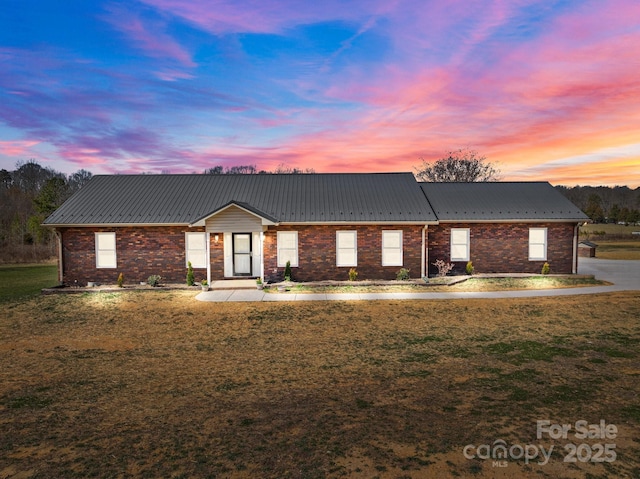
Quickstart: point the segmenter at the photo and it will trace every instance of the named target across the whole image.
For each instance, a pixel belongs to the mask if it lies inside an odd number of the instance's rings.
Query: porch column
[[[210,286],[211,284],[211,269],[210,248],[210,232],[206,231],[206,253],[207,275],[207,281]]]
[[[264,233],[262,230],[260,233],[260,247],[260,268],[259,275],[262,282],[264,283],[264,246],[263,248],[264,242]]]

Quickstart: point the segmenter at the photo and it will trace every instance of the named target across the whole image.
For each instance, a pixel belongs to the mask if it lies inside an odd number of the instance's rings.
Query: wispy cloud
[[[32,148],[40,143],[39,141],[31,140],[22,140],[4,141],[0,140],[0,155],[13,156],[17,157],[22,156],[29,155]]]
[[[141,13],[135,7],[114,3],[106,5],[106,13],[103,17],[112,27],[121,32],[132,42],[135,47],[140,49],[147,54],[155,58],[175,60],[180,65],[190,68],[197,67],[191,55],[174,37],[167,33],[167,22],[158,17],[152,18],[143,18]]]

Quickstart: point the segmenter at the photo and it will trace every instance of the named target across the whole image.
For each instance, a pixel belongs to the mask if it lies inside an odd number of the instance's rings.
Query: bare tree
[[[68,176],[67,180],[69,188],[72,193],[77,191],[92,178],[92,173],[83,169],[81,169],[76,172]]]
[[[499,181],[499,170],[484,156],[480,156],[476,151],[468,149],[460,149],[458,150],[449,152],[447,157],[438,160],[434,162],[429,162],[423,158],[419,159],[423,162],[416,170],[416,176],[420,181],[433,182],[478,182]]]
[[[284,163],[280,163],[273,171],[258,170],[257,165],[242,165],[226,167],[219,165],[209,168],[204,171],[204,174],[213,175],[238,174],[304,174],[315,173],[315,170],[311,168],[302,169],[295,167],[290,167]]]
[[[227,167],[221,165],[217,165],[204,171],[204,174],[213,175],[236,174],[257,174],[258,172],[256,165],[242,165]]]
[[[284,163],[280,163],[271,173],[278,174],[311,174],[316,172],[313,168],[308,168],[302,169],[295,167],[290,167]]]

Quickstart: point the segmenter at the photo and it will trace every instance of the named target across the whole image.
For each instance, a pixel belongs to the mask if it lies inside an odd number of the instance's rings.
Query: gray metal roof
[[[530,221],[535,220],[558,221],[584,221],[589,218],[578,208],[547,182],[479,182],[475,183],[419,183],[440,221],[512,221],[521,220]]]
[[[350,173],[342,174],[180,175],[97,175],[43,222],[50,226],[87,225],[171,224],[193,224],[233,202],[257,214],[280,223],[301,222],[309,223],[404,222],[422,223],[435,222],[436,218],[421,189],[411,173]]]

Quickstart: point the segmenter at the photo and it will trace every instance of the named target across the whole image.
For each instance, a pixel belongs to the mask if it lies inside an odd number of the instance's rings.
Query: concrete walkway
[[[592,274],[598,279],[614,283],[610,286],[600,286],[543,290],[496,291],[492,292],[450,292],[388,293],[328,293],[272,294],[254,289],[214,290],[200,293],[195,298],[201,301],[213,302],[309,301],[395,300],[424,299],[498,298],[541,297],[546,296],[565,296],[601,293],[630,290],[640,290],[640,261],[608,260],[603,260],[595,258],[579,258],[579,274]]]

